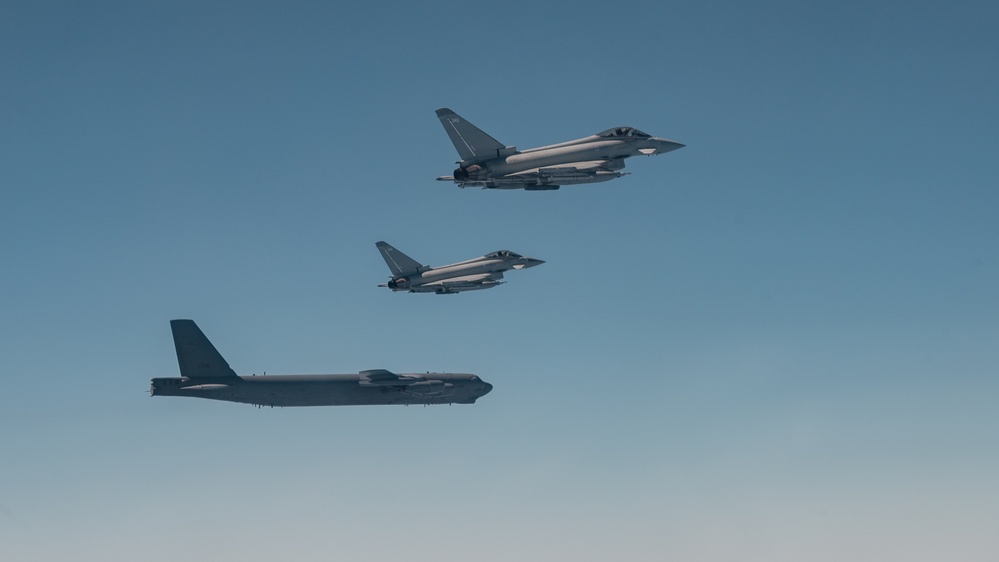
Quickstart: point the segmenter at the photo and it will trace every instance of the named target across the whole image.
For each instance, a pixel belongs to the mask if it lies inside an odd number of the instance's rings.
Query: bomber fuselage
[[[455,373],[425,373],[407,375],[405,380],[380,384],[366,384],[362,375],[271,375],[240,377],[153,378],[150,390],[152,396],[185,396],[266,406],[288,407],[299,406],[450,404],[470,404],[491,391],[492,386],[473,374]]]

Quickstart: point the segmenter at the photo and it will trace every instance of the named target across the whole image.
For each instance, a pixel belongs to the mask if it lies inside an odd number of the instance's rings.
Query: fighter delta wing
[[[451,176],[438,177],[438,181],[452,181],[463,187],[475,186],[496,189],[555,190],[561,186],[601,182],[624,176],[624,159],[639,155],[656,155],[682,148],[683,144],[650,135],[631,127],[616,127],[591,136],[547,146],[517,151],[515,147],[503,145],[449,109],[437,109],[437,114],[461,158],[459,166]]]
[[[185,396],[266,406],[301,406],[415,404],[470,404],[491,391],[492,386],[473,374],[461,373],[424,373],[398,374],[382,369],[369,370],[356,374],[330,375],[270,375],[242,377],[236,375],[209,340],[192,320],[172,320],[171,325],[181,373],[181,377],[152,378],[150,392],[152,396]]]
[[[383,241],[376,243],[392,274],[389,282],[378,286],[398,291],[417,293],[453,294],[460,292],[491,288],[503,283],[503,272],[512,269],[522,269],[542,264],[542,260],[528,258],[507,250],[501,250],[468,260],[434,268],[422,265]]]

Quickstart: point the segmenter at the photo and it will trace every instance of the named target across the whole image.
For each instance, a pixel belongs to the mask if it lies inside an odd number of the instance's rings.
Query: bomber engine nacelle
[[[444,382],[439,380],[429,380],[410,384],[405,388],[405,392],[416,395],[425,396],[445,396],[453,393],[453,384]]]
[[[456,181],[480,181],[488,179],[488,170],[485,166],[478,164],[459,168],[454,171],[453,176]]]

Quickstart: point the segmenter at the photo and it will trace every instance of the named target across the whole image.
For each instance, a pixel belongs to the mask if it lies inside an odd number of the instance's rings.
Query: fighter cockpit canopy
[[[507,250],[502,250],[493,252],[491,252],[484,257],[488,258],[522,258],[522,256],[514,252]]]
[[[613,138],[650,138],[650,135],[632,127],[616,127],[618,128],[609,129],[596,135],[600,137]]]

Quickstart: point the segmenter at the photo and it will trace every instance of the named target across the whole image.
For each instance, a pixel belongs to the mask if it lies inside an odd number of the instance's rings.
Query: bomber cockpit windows
[[[614,138],[650,138],[650,135],[632,127],[619,127],[610,129],[598,134],[599,137]]]

